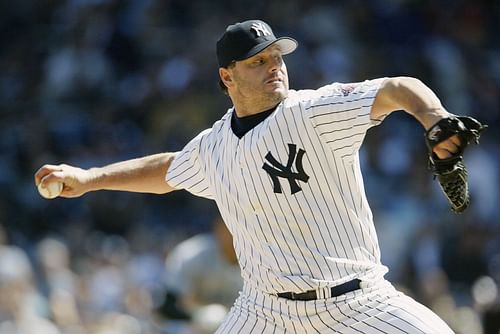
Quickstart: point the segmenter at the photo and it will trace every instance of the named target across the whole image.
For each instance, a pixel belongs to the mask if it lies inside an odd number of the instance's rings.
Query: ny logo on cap
[[[251,28],[253,31],[254,29],[258,37],[263,36],[267,36],[271,35],[271,32],[265,24],[261,22],[253,22]]]

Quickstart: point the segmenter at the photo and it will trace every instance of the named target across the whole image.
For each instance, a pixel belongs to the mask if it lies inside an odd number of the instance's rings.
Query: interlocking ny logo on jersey
[[[264,24],[260,22],[258,23],[252,23],[251,29],[253,29],[256,33],[258,38],[259,37],[262,36],[260,35],[267,36],[271,35],[271,33],[267,26]]]
[[[283,165],[274,158],[270,151],[265,157],[265,158],[271,165],[265,162],[262,167],[270,176],[273,183],[274,193],[282,193],[281,183],[280,185],[279,177],[286,178],[289,182],[292,195],[302,190],[296,181],[308,182],[309,176],[304,171],[302,161],[305,151],[300,148],[297,153],[297,148],[295,144],[288,144],[289,152],[288,161],[286,166]],[[292,172],[292,166],[295,160],[295,168],[298,172]]]

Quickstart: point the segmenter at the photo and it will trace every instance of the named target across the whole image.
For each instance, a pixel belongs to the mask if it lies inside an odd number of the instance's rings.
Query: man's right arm
[[[84,169],[64,164],[58,165],[43,165],[35,174],[35,185],[42,183],[42,188],[51,182],[60,182],[64,183],[64,188],[60,196],[69,198],[78,197],[90,191],[103,190],[113,190],[146,193],[164,194],[176,190],[166,182],[165,177],[170,165],[177,153],[162,153],[135,159],[128,160],[97,168]]]

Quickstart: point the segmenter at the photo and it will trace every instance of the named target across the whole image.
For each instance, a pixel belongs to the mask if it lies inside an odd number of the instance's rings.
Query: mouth
[[[274,77],[272,78],[271,78],[265,81],[265,84],[274,84],[281,83],[284,81],[280,78],[278,77]]]

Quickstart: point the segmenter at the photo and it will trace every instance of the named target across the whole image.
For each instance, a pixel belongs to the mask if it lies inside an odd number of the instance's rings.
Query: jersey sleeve
[[[379,124],[383,120],[377,120],[371,119],[370,115],[372,106],[379,88],[385,78],[371,80],[367,80],[363,82],[343,84],[344,83],[335,83],[322,87],[316,91],[317,96],[310,101],[306,108],[309,117],[314,127],[318,134],[329,147],[334,150],[349,148],[353,151],[358,150],[363,140],[367,130],[371,127]]]
[[[182,151],[178,152],[175,158],[172,162],[166,174],[166,182],[171,186],[177,189],[184,189],[197,196],[213,199],[213,195],[209,186],[209,180],[206,173],[207,169],[206,163],[207,159],[202,156],[202,145],[206,144],[207,138],[211,132],[211,129],[207,129],[193,139],[184,147]]]

